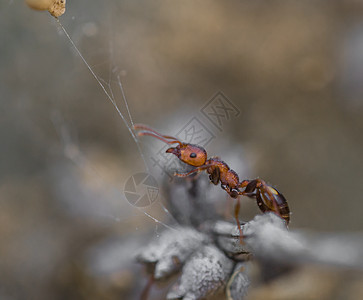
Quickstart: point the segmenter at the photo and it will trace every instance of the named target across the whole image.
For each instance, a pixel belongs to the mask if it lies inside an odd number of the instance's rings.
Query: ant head
[[[179,144],[175,147],[173,147],[166,150],[167,153],[171,153],[177,156],[180,160],[189,165],[197,167],[204,165],[207,159],[207,153],[205,149],[201,147],[196,145],[183,143],[176,138],[168,135],[163,135],[146,125],[140,124],[134,124],[134,130],[142,130],[137,134],[140,136],[151,136],[156,138],[168,144]]]
[[[187,144],[181,143],[181,144],[174,148],[170,148],[166,150],[167,153],[171,153],[177,156],[180,160],[189,165],[197,167],[204,165],[207,159],[207,153],[205,149],[199,146],[191,144]]]

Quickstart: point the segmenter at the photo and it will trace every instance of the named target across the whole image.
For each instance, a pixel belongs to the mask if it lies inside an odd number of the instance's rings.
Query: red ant
[[[262,212],[273,212],[285,220],[287,226],[290,220],[290,212],[287,201],[281,193],[276,189],[260,179],[244,180],[240,182],[237,174],[234,170],[230,169],[228,165],[217,157],[208,158],[206,150],[202,147],[194,144],[183,143],[174,137],[166,135],[162,135],[153,129],[143,124],[135,124],[133,129],[142,130],[137,134],[140,136],[148,135],[156,138],[168,144],[179,144],[175,147],[167,148],[166,153],[171,153],[177,156],[179,160],[187,164],[196,168],[187,173],[175,173],[174,175],[180,177],[186,177],[192,174],[200,172],[205,170],[209,175],[209,179],[216,186],[220,181],[222,189],[226,191],[231,197],[237,199],[234,211],[234,215],[236,220],[240,235],[240,240],[242,244],[242,231],[238,217],[240,208],[240,203],[238,197],[241,195],[255,198],[259,207]]]

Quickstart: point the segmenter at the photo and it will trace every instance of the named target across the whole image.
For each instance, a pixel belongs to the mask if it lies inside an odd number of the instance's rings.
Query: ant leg
[[[230,191],[230,196],[233,198],[237,198],[239,195],[240,190],[239,192],[239,190],[235,188],[231,188]]]
[[[211,182],[215,185],[217,185],[220,180],[220,171],[219,167],[216,167],[212,172],[211,174],[210,172],[209,178]]]
[[[237,225],[239,232],[239,236],[240,244],[243,244],[243,235],[240,222],[239,221],[239,217],[238,219],[240,207],[240,199],[238,198],[236,198],[236,203],[234,209],[235,219],[237,223]]]
[[[200,169],[196,168],[187,173],[179,173],[175,172],[174,175],[174,176],[181,177],[187,177],[195,173],[199,172],[199,170]]]
[[[191,175],[192,174],[203,171],[204,170],[205,170],[210,167],[210,165],[206,165],[204,166],[198,167],[194,169],[189,172],[185,173],[174,173],[174,176],[181,177],[187,177]]]
[[[140,297],[140,300],[147,300],[149,294],[152,286],[154,282],[154,277],[152,274],[149,278],[149,279],[146,285],[143,289]]]
[[[236,198],[240,195],[240,191],[239,190],[235,188],[231,188],[227,185],[221,184],[221,188],[227,192],[231,198]]]
[[[227,219],[229,218],[233,207],[233,198],[232,198],[227,194],[225,194],[226,200],[226,205],[223,212],[224,218]]]
[[[232,203],[232,201],[233,197],[231,197],[230,192],[230,190],[227,185],[225,185],[221,184],[221,188],[227,192],[226,196],[227,198],[227,206],[225,212],[226,217],[230,215],[230,211]],[[237,222],[238,224],[238,221]]]
[[[231,192],[231,190],[229,186],[227,185],[221,184],[221,188],[226,191],[231,198],[235,198],[237,197],[232,197]]]

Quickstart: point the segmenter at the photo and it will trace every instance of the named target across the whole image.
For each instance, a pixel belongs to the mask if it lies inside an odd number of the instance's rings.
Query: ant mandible
[[[134,124],[134,130],[142,130],[137,134],[140,136],[152,136],[168,144],[179,144],[175,147],[167,148],[166,153],[171,153],[178,157],[179,160],[195,168],[189,172],[185,173],[175,173],[174,175],[180,177],[185,177],[205,170],[209,175],[209,179],[216,186],[220,181],[222,189],[226,191],[231,197],[237,199],[234,210],[234,216],[236,220],[240,236],[241,244],[243,237],[241,227],[238,217],[240,208],[240,202],[238,196],[247,196],[256,199],[258,206],[262,212],[273,212],[285,220],[287,226],[290,220],[290,211],[285,197],[276,189],[261,179],[245,180],[240,182],[237,174],[234,170],[230,169],[228,165],[217,157],[208,158],[206,150],[202,147],[197,145],[187,143],[183,143],[176,138],[171,136],[161,134],[148,126],[141,124]]]

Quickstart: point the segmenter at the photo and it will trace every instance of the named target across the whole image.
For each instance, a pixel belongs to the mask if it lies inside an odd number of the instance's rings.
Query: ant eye
[[[195,153],[191,153],[190,156],[190,158],[196,158],[197,156],[197,154]]]

